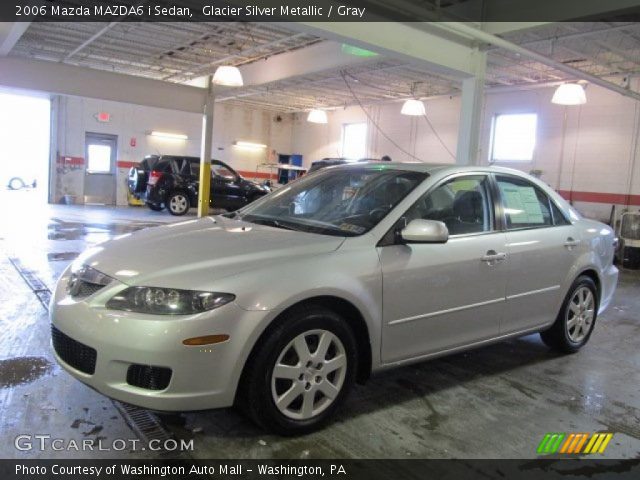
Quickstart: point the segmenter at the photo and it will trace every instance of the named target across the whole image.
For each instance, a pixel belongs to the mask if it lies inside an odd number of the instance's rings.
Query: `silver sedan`
[[[287,435],[311,431],[329,420],[356,381],[364,382],[371,373],[535,332],[552,348],[571,354],[587,344],[598,316],[611,302],[619,273],[612,263],[616,240],[609,226],[583,218],[547,185],[514,169],[393,163],[343,165],[317,171],[234,213],[158,227],[119,237],[85,252],[61,276],[51,305],[52,341],[58,362],[72,375],[109,397],[155,410],[180,411],[238,406],[264,428]]]

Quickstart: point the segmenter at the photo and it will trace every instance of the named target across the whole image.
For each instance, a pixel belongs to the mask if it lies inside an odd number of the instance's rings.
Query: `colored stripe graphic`
[[[565,433],[547,433],[539,445],[536,453],[543,454],[552,454],[556,452],[565,436]]]
[[[613,433],[568,433],[550,432],[544,436],[537,449],[537,453],[546,455],[558,453],[563,454],[603,454],[613,436]]]
[[[588,454],[603,453],[607,445],[611,439],[613,435],[610,433],[595,433],[592,437],[588,444],[583,453]]]

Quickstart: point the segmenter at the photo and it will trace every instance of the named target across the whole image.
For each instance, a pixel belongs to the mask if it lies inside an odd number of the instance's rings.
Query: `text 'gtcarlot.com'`
[[[72,439],[54,438],[50,435],[46,434],[38,434],[34,435],[25,434],[16,436],[14,441],[14,445],[17,450],[24,451],[38,450],[43,451],[136,451],[144,450],[159,451],[194,451],[194,440],[184,440],[166,439],[162,440],[156,439],[151,440],[147,443],[142,442],[138,439],[117,439],[107,442],[102,439],[84,439],[79,441]]]

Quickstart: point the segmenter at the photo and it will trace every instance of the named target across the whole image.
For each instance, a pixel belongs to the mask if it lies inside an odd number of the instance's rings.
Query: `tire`
[[[307,433],[318,429],[328,421],[346,398],[355,381],[357,368],[357,345],[351,328],[338,314],[321,306],[311,305],[292,309],[260,340],[245,367],[235,402],[253,421],[266,430],[282,435],[295,435]],[[323,345],[325,353],[319,355],[319,350]],[[280,407],[276,404],[280,398]]]
[[[164,209],[164,205],[162,204],[158,205],[150,203],[147,203],[148,208],[149,208],[153,211],[154,211],[158,212],[163,210]]]
[[[22,179],[18,177],[14,177],[9,180],[8,185],[7,185],[10,190],[19,190],[25,187],[26,185]]]
[[[184,192],[180,191],[176,191],[171,193],[168,197],[166,203],[166,207],[172,215],[179,216],[185,215],[188,211],[190,207],[190,201],[188,195]]]
[[[540,333],[542,341],[552,349],[565,353],[575,353],[588,342],[596,322],[598,307],[598,298],[596,285],[590,277],[582,275],[576,279],[569,290],[554,324],[547,330]]]
[[[142,168],[134,166],[130,168],[127,182],[130,194],[142,193],[145,190],[147,182],[147,172]]]

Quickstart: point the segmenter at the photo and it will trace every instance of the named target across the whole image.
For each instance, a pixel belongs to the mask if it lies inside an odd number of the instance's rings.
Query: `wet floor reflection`
[[[2,360],[0,360],[0,388],[7,388],[32,382],[43,376],[47,375],[51,372],[53,367],[52,363],[43,357],[18,357]]]

